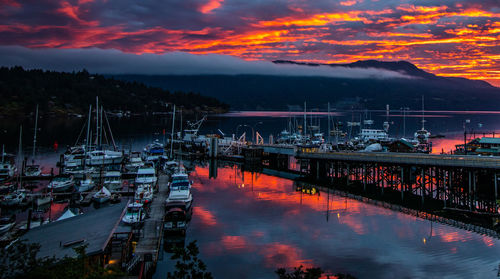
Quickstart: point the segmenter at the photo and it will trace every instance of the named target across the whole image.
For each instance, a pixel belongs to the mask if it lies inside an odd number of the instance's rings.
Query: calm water
[[[500,261],[500,252],[498,240],[464,231],[323,192],[315,195],[308,195],[296,191],[293,181],[255,173],[242,172],[235,167],[220,167],[216,179],[209,179],[209,167],[197,166],[193,174],[194,214],[184,242],[198,240],[202,258],[216,278],[276,278],[274,271],[277,267],[308,266],[318,266],[331,273],[346,272],[362,278],[496,278]],[[467,132],[500,132],[499,112],[426,112],[426,128],[433,134],[445,134],[445,139],[433,139],[434,152],[448,151],[463,142],[464,121],[470,119],[466,126]],[[236,112],[227,115],[211,116],[203,125],[199,133],[251,133],[252,128],[260,133],[266,140],[270,134],[276,134],[287,127],[290,112]],[[67,145],[74,145],[86,119],[55,119],[49,118],[40,120],[38,137],[39,151],[35,158],[44,168],[44,173],[49,173]],[[110,119],[117,144],[125,149],[139,150],[154,139],[162,140],[164,128],[167,136],[171,128],[169,117]],[[30,155],[34,121],[0,119],[0,144],[5,144],[8,152],[16,153],[18,148],[19,124],[23,124],[23,152]],[[405,116],[407,137],[420,127],[420,116],[418,110]],[[391,136],[403,136],[403,115],[391,115]],[[154,278],[163,278],[173,265],[169,258],[170,254],[165,253]],[[359,121],[360,113],[334,112],[334,118],[341,121]],[[371,117],[375,122],[374,128],[381,128],[386,113],[382,111],[371,111]],[[319,121],[322,127],[327,127],[325,114],[315,113],[312,121]],[[61,213],[67,204],[56,204],[52,210],[54,217]],[[171,238],[167,242],[184,240]],[[302,119],[302,115],[298,114],[296,119]]]
[[[276,278],[273,272],[279,267],[318,266],[331,273],[347,272],[359,278],[495,278],[500,260],[500,244],[498,240],[439,224],[324,192],[312,196],[296,191],[293,181],[256,173],[242,172],[236,167],[223,167],[218,169],[217,179],[209,179],[209,167],[198,167],[191,175],[195,182],[193,186],[194,205],[193,218],[187,232],[186,243],[197,239],[200,249],[200,255],[216,278]],[[165,252],[163,261],[159,264],[155,278],[164,278],[167,271],[171,270],[173,264],[169,259],[169,254]]]

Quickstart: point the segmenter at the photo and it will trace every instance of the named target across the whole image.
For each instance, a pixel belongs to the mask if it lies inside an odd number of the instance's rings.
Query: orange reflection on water
[[[201,206],[194,206],[193,211],[196,216],[200,218],[202,223],[207,226],[213,226],[217,225],[217,222],[215,217],[213,213],[206,209]]]

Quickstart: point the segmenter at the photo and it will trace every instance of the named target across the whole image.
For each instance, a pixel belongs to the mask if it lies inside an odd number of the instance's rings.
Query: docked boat
[[[18,206],[26,202],[28,198],[26,190],[20,189],[19,189],[0,198],[0,206],[7,207],[13,207]]]
[[[156,139],[153,143],[146,145],[146,146],[143,151],[142,155],[142,159],[145,161],[157,161],[164,156],[164,145],[157,140]]]
[[[74,187],[75,183],[73,179],[73,176],[57,176],[52,179],[52,181],[48,184],[47,188],[49,191],[56,192],[63,192],[71,190]]]
[[[63,156],[63,163],[65,168],[71,168],[80,167],[84,166],[85,162],[87,156],[86,155],[87,149],[85,145],[77,145],[79,146],[70,147],[67,149]]]
[[[127,210],[125,214],[122,219],[122,221],[126,224],[130,225],[142,222],[145,218],[146,216],[143,208],[143,204],[141,203],[135,202],[133,203],[132,203],[127,206]]]
[[[103,185],[107,187],[110,191],[117,191],[122,189],[122,185],[121,174],[119,171],[107,171],[104,173],[103,180]]]
[[[146,204],[152,202],[153,198],[153,189],[151,185],[152,184],[139,184],[134,195],[134,198],[136,202],[141,202],[139,203]]]
[[[82,192],[86,192],[94,188],[95,184],[91,176],[89,175],[84,179],[79,181],[77,185],[77,191],[81,193]]]
[[[115,164],[120,164],[123,160],[123,153],[118,151],[108,150],[95,150],[88,153],[87,165],[94,166],[106,165]]]
[[[169,209],[165,215],[164,220],[164,228],[167,232],[178,231],[184,231],[187,229],[188,219],[186,212],[186,211],[178,207],[174,207]]]
[[[98,203],[104,203],[110,200],[111,196],[111,193],[106,187],[102,187],[100,190],[93,195],[93,200]]]
[[[144,166],[144,163],[139,153],[134,152],[130,154],[129,160],[125,167],[126,172],[130,174],[137,174],[138,169],[143,166]]]
[[[37,177],[41,175],[41,167],[38,165],[27,165],[25,168],[24,172],[24,176],[29,177]]]
[[[185,208],[188,209],[190,208],[192,201],[192,195],[190,191],[191,184],[186,173],[178,173],[173,175],[173,180],[169,186],[169,195],[166,200],[167,207],[171,203],[178,202],[182,202],[185,204]]]
[[[75,178],[80,179],[84,178],[90,175],[94,178],[98,177],[100,174],[94,167],[78,166],[76,167],[65,168],[64,171],[65,174],[73,175]]]
[[[14,164],[13,164],[9,162],[3,162],[1,163],[0,164],[0,181],[5,181],[13,178],[17,169]]]
[[[12,217],[4,217],[0,218],[0,235],[2,235],[11,230],[14,226],[16,222],[15,222],[16,220],[15,215],[10,216]]]
[[[136,185],[141,184],[148,184],[155,185],[157,181],[156,172],[155,168],[152,164],[146,165],[138,169],[137,173],[137,177],[135,179],[135,183]]]

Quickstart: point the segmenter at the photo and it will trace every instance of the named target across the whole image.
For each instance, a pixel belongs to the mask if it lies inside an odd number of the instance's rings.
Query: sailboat
[[[422,122],[422,127],[421,129],[416,131],[414,135],[415,139],[417,139],[419,143],[424,144],[426,144],[431,134],[426,130],[425,129],[425,123],[424,100],[424,96],[422,96],[422,117],[421,124]]]
[[[98,203],[104,203],[110,200],[111,197],[111,193],[107,188],[103,186],[100,190],[93,195],[93,200]]]
[[[26,165],[24,171],[24,175],[28,177],[37,177],[41,175],[41,167],[38,165],[34,165],[34,160],[36,152],[36,140],[38,125],[38,105],[36,106],[35,121],[34,133],[33,142],[32,165]]]
[[[13,161],[14,157],[5,153],[5,147],[6,146],[2,145],[2,151],[0,167],[0,182],[9,180],[13,178],[17,169]]]

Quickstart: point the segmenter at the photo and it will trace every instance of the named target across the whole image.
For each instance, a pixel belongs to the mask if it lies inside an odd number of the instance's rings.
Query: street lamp
[[[406,135],[406,128],[405,119],[406,113],[409,109],[409,107],[403,107],[399,109],[403,112],[403,132],[404,134],[403,136],[405,139]]]

